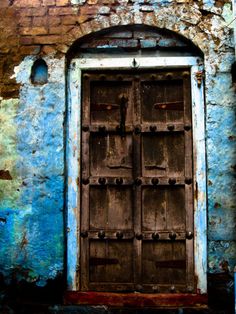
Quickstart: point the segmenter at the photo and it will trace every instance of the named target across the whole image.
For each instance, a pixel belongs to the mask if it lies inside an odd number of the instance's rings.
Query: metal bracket
[[[135,58],[133,58],[131,66],[133,68],[138,68],[139,66],[139,64]]]
[[[197,84],[200,89],[204,76],[204,71],[202,70],[199,71],[198,70],[195,74],[195,79],[197,80]]]

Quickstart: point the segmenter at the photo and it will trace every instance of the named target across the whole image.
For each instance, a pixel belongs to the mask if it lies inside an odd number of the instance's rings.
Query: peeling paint
[[[23,84],[21,90],[19,100],[1,102],[1,116],[4,122],[0,127],[8,131],[8,137],[4,136],[0,142],[3,148],[7,147],[7,155],[2,154],[1,159],[5,168],[9,170],[14,180],[10,181],[0,181],[1,192],[0,199],[2,212],[6,220],[4,227],[0,232],[2,241],[7,241],[8,245],[7,251],[3,244],[0,250],[0,263],[1,271],[9,275],[11,268],[23,266],[30,270],[31,275],[26,275],[26,280],[35,280],[37,285],[44,285],[49,278],[54,278],[63,271],[64,259],[64,240],[63,217],[64,195],[64,133],[63,128],[65,105],[64,60],[47,59],[50,74],[48,83],[42,86],[33,86],[29,78],[34,58],[28,57],[15,70],[17,80]],[[7,119],[2,117],[8,113]],[[8,151],[12,147],[13,151]]]

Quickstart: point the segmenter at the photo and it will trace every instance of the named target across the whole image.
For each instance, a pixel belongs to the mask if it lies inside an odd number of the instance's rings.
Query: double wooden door
[[[140,71],[83,72],[82,109],[81,186],[81,231],[80,235],[81,291],[136,291],[150,293],[195,292],[193,254],[193,180],[190,73],[187,69],[170,70]]]

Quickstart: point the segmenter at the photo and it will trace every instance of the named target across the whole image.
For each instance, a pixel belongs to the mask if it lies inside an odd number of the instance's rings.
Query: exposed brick
[[[85,15],[79,15],[78,18],[78,23],[81,24],[89,20],[89,16]]]
[[[40,46],[33,45],[35,46],[22,46],[20,49],[20,54],[23,55],[37,55],[40,51]]]
[[[102,40],[97,40],[90,42],[86,42],[82,44],[81,43],[81,48],[94,48],[99,47],[101,48],[105,46],[106,48],[109,44],[109,40],[107,39],[100,39]]]
[[[55,4],[55,0],[42,0],[42,5],[45,6],[54,6]]]
[[[72,39],[76,39],[82,37],[83,33],[81,29],[79,28],[81,27],[74,27],[69,33],[69,34],[71,38]],[[68,39],[70,38],[67,38],[66,42],[68,42]]]
[[[103,17],[103,18],[99,20],[100,21],[93,19],[95,20],[91,20],[90,24],[92,31],[94,31],[95,32],[101,30],[99,29],[110,27],[108,26],[111,26],[106,24],[105,26],[106,21],[107,21],[105,17]]]
[[[68,31],[72,29],[72,26],[56,26],[58,27],[52,26],[54,27],[50,27],[49,30],[49,34],[64,34],[68,32]]]
[[[140,40],[141,49],[142,48],[153,48],[157,46],[157,41],[154,39],[148,39],[144,40]]]
[[[33,17],[32,24],[34,26],[43,26],[47,25],[47,22],[48,20],[46,16],[42,16],[44,17]]]
[[[86,2],[90,5],[93,5],[98,3],[98,0],[89,0]]]
[[[60,24],[61,22],[61,18],[59,17],[55,17],[53,16],[49,18],[48,21],[48,25],[51,26],[56,26]]]
[[[123,32],[116,32],[113,34],[109,34],[109,38],[131,38],[133,37],[133,33],[130,31],[125,31]]]
[[[34,42],[34,38],[31,36],[22,37],[24,36],[20,37],[20,44],[23,45],[32,45]]]
[[[3,27],[0,27],[0,31],[2,39],[3,38],[7,38],[12,35],[13,28],[12,30],[12,28],[7,26],[6,24],[5,27],[1,28]]]
[[[30,17],[21,17],[19,20],[19,26],[27,27],[31,26],[32,20],[32,18]]]
[[[64,7],[60,8],[56,7],[58,8],[49,8],[49,15],[53,15],[55,16],[60,15],[58,16],[63,15],[76,15],[78,11],[78,9],[73,7]]]
[[[47,10],[47,8],[43,7],[39,8],[26,8],[22,10],[21,10],[20,14],[23,16],[44,16],[46,14]]]
[[[48,32],[47,28],[43,27],[34,27],[30,28],[28,27],[26,28],[21,28],[21,34],[26,35],[43,35],[48,33]]]
[[[53,45],[46,45],[42,47],[42,53],[46,54],[44,55],[52,54],[56,52],[56,47]]]
[[[15,98],[19,97],[19,89],[20,85],[18,84],[4,84],[6,85],[1,85],[0,88],[0,93],[1,97],[5,98],[6,99],[11,98]]]
[[[134,38],[142,39],[151,38],[149,37],[154,38],[160,38],[160,34],[153,32],[146,31],[144,32],[134,31]]]
[[[15,0],[14,2],[14,6],[23,7],[28,7],[26,8],[33,7],[40,7],[41,5],[41,0]]]
[[[3,54],[8,54],[10,52],[10,48],[9,45],[4,44],[6,43],[0,42],[0,47],[1,59]]]
[[[85,6],[80,9],[80,13],[83,15],[93,15],[93,16],[98,13],[99,7],[100,6],[94,5],[92,6]]]
[[[63,17],[62,22],[63,25],[75,25],[79,23],[80,24],[81,24],[87,21],[90,18],[86,15],[82,15],[80,14],[77,16],[73,15],[71,16],[67,16]]]
[[[138,47],[138,41],[133,39],[124,40],[122,39],[112,39],[114,40],[109,40],[109,44],[111,47],[115,47],[130,48],[134,48]]]
[[[68,45],[70,46],[74,41],[82,36],[83,35],[79,35],[78,36],[72,34],[72,31],[68,32],[70,33],[64,34],[61,36],[61,43],[66,44],[64,45]],[[80,31],[79,31],[79,34],[82,32]]]
[[[70,47],[64,44],[60,44],[56,46],[57,51],[59,51],[65,54],[66,52],[67,54],[67,52],[69,48]]]
[[[6,26],[6,25],[12,28],[13,29],[17,28],[16,27],[15,21],[15,17],[10,17],[10,19],[7,15],[6,17],[1,17],[0,20],[0,27],[5,28]]]
[[[5,8],[9,6],[9,4],[8,0],[1,0],[0,3],[0,8]]]
[[[175,40],[177,39],[169,38],[163,38],[158,41],[158,46],[161,47],[182,47],[186,45],[181,41]]]
[[[70,4],[69,0],[56,0],[56,5],[59,6],[66,6]]]
[[[115,4],[116,2],[116,0],[102,0],[102,3],[105,4]]]
[[[92,30],[92,26],[90,22],[87,22],[82,24],[81,23],[80,27],[82,31],[83,34],[87,34],[91,33],[93,29]]]
[[[61,36],[57,35],[50,35],[46,36],[36,36],[34,39],[34,43],[37,44],[53,44],[57,43],[61,41]]]

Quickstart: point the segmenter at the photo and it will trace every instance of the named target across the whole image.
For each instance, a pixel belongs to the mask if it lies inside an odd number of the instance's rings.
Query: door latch
[[[126,94],[121,94],[119,98],[120,98],[120,128],[120,134],[122,138],[125,137],[125,126],[127,110],[128,102],[128,98]]]

